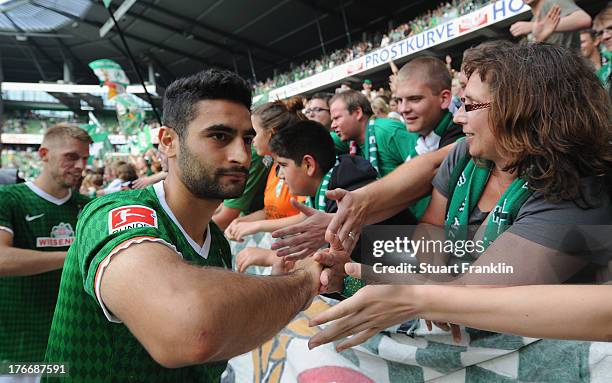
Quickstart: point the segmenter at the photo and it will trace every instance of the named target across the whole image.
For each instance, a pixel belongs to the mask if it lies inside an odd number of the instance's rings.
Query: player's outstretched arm
[[[62,268],[67,252],[44,252],[13,247],[13,234],[6,231],[0,230],[0,277],[11,276],[27,276],[44,273],[50,271]]]
[[[221,269],[195,267],[186,263],[169,247],[159,243],[145,242],[129,247],[114,255],[101,280],[101,297],[108,310],[123,322],[157,362],[166,367],[177,367],[227,359],[251,350],[269,339],[284,327],[306,304],[318,292],[320,268],[316,262],[307,262],[304,267],[289,275],[265,277],[244,275]]]

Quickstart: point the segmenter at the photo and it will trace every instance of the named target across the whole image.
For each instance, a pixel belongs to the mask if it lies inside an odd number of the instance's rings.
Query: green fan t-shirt
[[[349,153],[349,145],[348,141],[342,141],[341,139],[336,132],[330,130],[330,134],[334,143],[335,151],[337,156],[340,155]]]
[[[54,316],[45,359],[47,363],[67,363],[71,379],[76,381],[99,382],[217,382],[226,366],[225,362],[171,369],[159,365],[125,326],[106,309],[99,295],[99,284],[109,257],[133,243],[148,241],[161,242],[174,250],[188,263],[202,266],[231,267],[231,255],[228,243],[223,234],[213,222],[209,224],[204,245],[201,247],[187,235],[166,203],[163,181],[145,189],[124,191],[96,199],[84,209],[77,226],[77,239],[69,251],[64,268],[57,305]],[[46,378],[50,381],[57,378]]]
[[[0,361],[31,362],[39,362],[43,360],[60,283],[61,269],[30,276],[10,276],[0,277]],[[77,193],[69,193],[66,198],[58,199],[46,193],[31,182],[0,186],[0,230],[13,234],[13,247],[45,252],[58,251],[67,251],[70,245],[75,239],[75,230],[78,213],[90,200]]]
[[[408,132],[404,124],[398,120],[385,118],[377,118],[369,122],[369,126],[374,129],[374,133],[376,138],[379,172],[381,177],[383,177],[390,173],[396,168],[401,165],[409,158],[411,149],[415,147],[418,136],[414,133]],[[362,157],[368,159],[364,143],[359,145]]]

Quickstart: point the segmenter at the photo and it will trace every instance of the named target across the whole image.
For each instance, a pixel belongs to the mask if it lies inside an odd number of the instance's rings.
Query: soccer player
[[[46,132],[38,152],[43,163],[43,171],[34,181],[0,187],[0,361],[39,362],[43,360],[60,283],[61,271],[68,248],[75,238],[77,215],[89,200],[71,189],[80,182],[89,154],[90,136],[83,130],[73,125],[62,124],[51,127]]]
[[[251,95],[248,83],[232,72],[211,69],[177,80],[167,88],[164,98],[164,119],[159,134],[160,148],[168,158],[168,176],[164,181],[140,190],[124,191],[97,199],[85,208],[77,228],[77,239],[68,253],[46,355],[46,362],[68,362],[71,376],[75,381],[217,382],[224,371],[227,359],[248,351],[269,339],[281,329],[316,295],[319,288],[320,267],[311,261],[304,262],[291,274],[271,277],[247,276],[222,269],[231,265],[229,246],[221,231],[210,219],[222,199],[238,197],[244,189],[250,161],[251,141],[254,135],[250,117]]]

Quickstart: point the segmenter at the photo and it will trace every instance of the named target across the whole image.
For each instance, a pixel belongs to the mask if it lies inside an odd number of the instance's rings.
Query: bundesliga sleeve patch
[[[113,234],[122,231],[134,228],[151,227],[158,228],[157,219],[157,215],[154,209],[140,205],[130,205],[112,209],[109,213],[108,223],[109,229],[109,234]]]

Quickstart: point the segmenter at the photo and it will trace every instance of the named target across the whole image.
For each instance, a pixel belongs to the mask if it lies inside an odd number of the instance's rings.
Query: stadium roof
[[[143,74],[147,77],[147,67],[151,64],[159,86],[164,87],[177,77],[197,71],[210,65],[236,70],[245,77],[252,77],[253,72],[259,81],[273,75],[274,70],[285,71],[292,62],[298,64],[307,59],[319,57],[324,50],[328,52],[347,46],[349,41],[359,41],[365,32],[384,31],[390,23],[397,25],[439,5],[442,1],[416,0],[412,1],[394,0],[379,1],[347,0],[126,0],[134,3],[119,21],[122,30]],[[0,56],[3,80],[24,82],[55,81],[64,79],[64,62],[71,68],[71,81],[80,84],[94,84],[98,81],[86,64],[91,61],[102,58],[113,59],[122,65],[133,83],[138,81],[115,27],[100,39],[100,29],[110,17],[101,0],[2,0],[0,4]],[[607,1],[599,0],[589,1],[585,0],[577,2],[592,13],[604,7]],[[116,10],[124,1],[112,0],[111,9]]]
[[[152,63],[162,87],[180,75],[194,72],[210,65],[236,70],[246,77],[252,77],[253,69],[258,80],[271,76],[274,69],[286,70],[291,62],[300,63],[305,59],[322,55],[321,36],[327,52],[347,45],[349,37],[353,41],[359,40],[364,31],[384,30],[390,21],[406,20],[442,2],[419,0],[415,1],[389,0],[382,2],[351,0],[256,0],[137,0],[119,21],[131,49],[145,74],[148,63]],[[0,3],[0,50],[5,81],[37,82],[62,80],[64,76],[63,63],[70,62],[73,68],[73,81],[77,83],[97,83],[93,74],[86,66],[88,62],[101,58],[114,59],[122,65],[133,82],[137,81],[115,28],[101,39],[98,31],[110,17],[100,0],[10,0]],[[112,0],[111,6],[114,11],[124,1]]]

